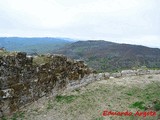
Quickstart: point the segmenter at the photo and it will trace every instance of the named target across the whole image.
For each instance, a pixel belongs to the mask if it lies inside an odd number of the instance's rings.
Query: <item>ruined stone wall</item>
[[[21,106],[23,106],[27,103],[37,100],[39,98],[51,93],[55,95],[58,90],[62,90],[66,88],[71,82],[72,81],[80,81],[91,73],[91,70],[85,65],[83,61],[77,61],[69,59],[67,57],[59,55],[52,55],[44,56],[47,58],[47,62],[42,64],[34,64],[33,61],[34,60],[32,57],[28,57],[27,58],[26,53],[18,53],[15,55],[0,56],[0,118],[4,114],[11,113],[14,111],[18,110]]]
[[[26,104],[34,101],[44,96],[51,94],[56,95],[58,90],[71,89],[75,89],[82,86],[86,85],[94,81],[107,79],[112,78],[116,78],[120,77],[140,75],[153,74],[160,74],[160,70],[148,70],[144,69],[140,70],[125,70],[118,73],[102,73],[94,74],[92,70],[91,70],[85,65],[83,61],[76,61],[60,55],[49,55],[43,56],[41,57],[47,59],[45,60],[47,61],[42,64],[37,64],[33,61],[37,58],[27,57],[26,55],[26,53],[19,53],[12,55],[0,56],[0,116],[1,118],[4,114],[8,114],[19,109],[21,106],[25,106]]]
[[[113,73],[107,73],[109,72],[94,74],[93,75],[91,73],[90,77],[92,75],[92,78],[98,80],[103,80],[111,78],[116,78],[125,77],[134,76],[147,75],[151,75],[160,74],[160,70],[156,70],[142,69],[139,69],[135,70],[123,70],[119,72]]]

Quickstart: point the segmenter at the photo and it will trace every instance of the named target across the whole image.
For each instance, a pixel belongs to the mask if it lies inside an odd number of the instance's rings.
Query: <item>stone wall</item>
[[[104,73],[100,73],[95,75],[96,76],[95,79],[98,80],[102,80],[112,78],[117,78],[129,76],[134,76],[145,75],[160,74],[160,70],[154,70],[142,69],[139,69],[135,70],[122,70],[121,72],[113,73],[107,73],[109,72]]]
[[[142,69],[139,69],[135,70],[124,70],[120,72],[114,73],[107,73],[109,72],[101,73],[96,73],[98,74],[93,73],[83,78],[79,81],[75,81],[71,80],[67,85],[67,89],[71,89],[72,90],[78,88],[82,86],[84,86],[95,81],[104,80],[106,80],[112,78],[117,78],[131,76],[147,75],[160,74],[160,70],[152,70]]]
[[[150,74],[160,74],[160,70],[148,70],[144,69],[134,70],[124,70],[120,72],[116,73],[102,73],[94,74],[92,70],[88,68],[86,64],[85,65],[83,61],[77,61],[73,60],[61,55],[49,55],[41,56],[39,57],[44,59],[43,63],[39,64],[38,64],[33,61],[37,58],[36,57],[34,58],[29,56],[27,57],[26,53],[19,53],[12,55],[0,56],[0,116],[1,118],[4,114],[8,114],[13,112],[17,110],[22,106],[24,106],[28,103],[35,101],[44,96],[51,94],[56,95],[59,90],[70,89],[72,90],[88,84],[94,81],[107,79],[112,78],[117,78],[121,77],[130,76]]]
[[[46,62],[42,64],[34,64],[33,61],[34,60],[32,57],[28,57],[27,58],[26,53],[21,53],[21,52],[14,55],[0,56],[0,117],[4,115],[5,114],[12,113],[12,112],[17,110],[22,106],[23,106],[28,103],[36,100],[48,94],[56,94],[58,90],[62,90],[67,88],[66,87],[72,82],[78,82],[82,80],[84,78],[88,77],[92,71],[85,65],[83,61],[77,61],[69,59],[67,57],[60,55],[52,55],[42,56],[47,59],[47,62]]]

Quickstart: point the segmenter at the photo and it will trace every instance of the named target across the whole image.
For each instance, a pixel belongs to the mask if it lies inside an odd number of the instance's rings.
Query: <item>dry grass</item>
[[[143,112],[146,106],[153,106],[153,101],[158,100],[160,100],[160,86],[159,88],[160,82],[160,75],[152,75],[152,77],[148,75],[143,75],[145,76],[136,76],[121,78],[98,81],[97,81],[85,87],[72,91],[65,91],[61,94],[55,98],[52,97],[40,99],[37,103],[34,103],[26,108],[25,111],[25,120],[143,120],[144,118],[144,117],[140,117],[130,116],[129,117],[123,116],[109,116],[103,117],[101,113],[105,110],[118,111],[122,112],[123,111],[127,111],[127,110],[134,113],[138,110]],[[160,116],[160,111],[157,111],[157,116],[155,117],[145,117],[145,118],[145,120],[158,120],[158,113]],[[135,105],[138,103],[142,103],[141,107]]]
[[[33,64],[36,65],[42,64],[49,63],[51,59],[45,56],[46,55],[42,55],[40,56],[36,56],[33,60]]]

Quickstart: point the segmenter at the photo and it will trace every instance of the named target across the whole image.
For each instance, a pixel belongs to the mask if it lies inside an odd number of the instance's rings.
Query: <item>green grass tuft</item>
[[[160,110],[160,101],[158,104],[157,102],[154,106],[154,108],[157,112],[158,111]]]
[[[78,96],[71,95],[69,96],[65,96],[57,95],[55,99],[57,102],[66,103],[70,103],[74,101]]]
[[[146,104],[142,101],[138,102],[140,101],[134,103],[129,107],[132,108],[138,108],[142,110],[146,109],[145,108],[144,104]]]

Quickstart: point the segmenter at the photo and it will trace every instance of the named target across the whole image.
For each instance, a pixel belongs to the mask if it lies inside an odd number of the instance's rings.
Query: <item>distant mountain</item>
[[[47,53],[49,53],[59,48],[64,46],[64,45],[72,43],[74,40],[66,38],[52,38],[46,37],[40,38],[36,37],[38,38],[30,38],[14,37],[0,37],[0,48],[3,47],[7,49],[9,51],[21,51],[29,53],[33,53],[36,52],[41,54],[44,53],[42,54]]]
[[[122,69],[126,69],[137,68],[143,66],[145,66],[149,68],[160,68],[160,49],[156,48],[151,48],[143,46],[135,45],[123,44],[119,44],[111,42],[104,41],[100,40],[102,41],[80,41],[67,45],[64,47],[53,52],[54,53],[63,54],[75,59],[80,59],[85,60],[88,65],[93,68],[101,72],[104,71],[117,71]]]

